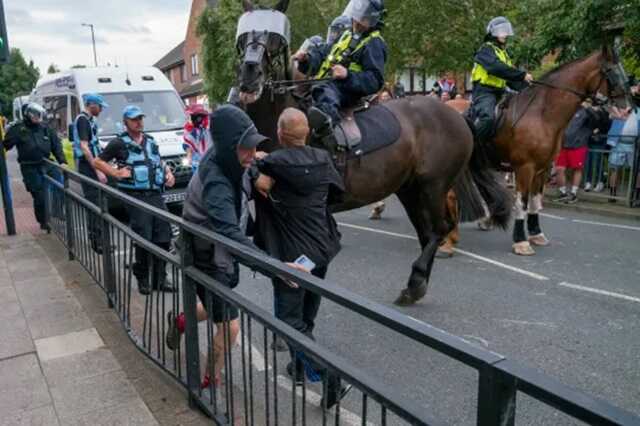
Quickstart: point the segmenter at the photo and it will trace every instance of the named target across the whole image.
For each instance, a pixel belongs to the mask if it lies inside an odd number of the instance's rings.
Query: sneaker
[[[578,198],[577,195],[572,193],[573,194],[569,194],[569,195],[565,202],[567,204],[574,204],[578,202]]]
[[[594,189],[594,192],[602,192],[604,188],[604,183],[602,182],[598,182]]]
[[[168,326],[165,339],[165,342],[168,348],[174,351],[180,346],[181,338],[184,331],[184,313],[181,313],[176,317],[173,311],[169,311],[167,314],[167,318]]]
[[[320,407],[327,410],[331,408],[344,398],[352,388],[351,384],[346,386],[340,386],[339,392],[330,386],[327,392],[326,398],[323,396],[320,403]]]
[[[592,190],[592,186],[591,182],[587,182],[584,187],[584,191],[586,192],[590,192]]]
[[[295,374],[294,373],[294,364],[293,362],[289,362],[286,367],[287,374],[293,379],[295,380],[295,384],[298,385],[303,385],[304,381],[304,371],[302,367],[301,363],[296,363]]]
[[[144,277],[146,278],[137,278],[138,286],[138,290],[141,295],[147,295],[151,294],[151,289],[149,283],[148,277]]]
[[[555,202],[564,203],[570,198],[570,194],[564,193],[560,193],[560,197],[557,198],[553,200]]]

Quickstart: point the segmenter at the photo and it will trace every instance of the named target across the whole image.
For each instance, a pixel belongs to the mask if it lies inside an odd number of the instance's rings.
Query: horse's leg
[[[535,252],[527,239],[525,231],[525,223],[526,207],[534,179],[535,167],[531,163],[516,169],[516,197],[514,206],[515,212],[515,220],[513,232],[513,244],[512,248],[514,253],[518,255],[534,255]]]
[[[536,176],[528,207],[527,224],[527,229],[529,236],[528,240],[532,245],[541,246],[545,246],[549,245],[549,241],[543,232],[540,225],[539,214],[540,210],[542,210],[542,202],[544,186],[546,175],[545,173],[540,173]]]
[[[445,219],[452,230],[448,233],[443,242],[438,248],[436,255],[439,258],[449,258],[453,256],[454,252],[454,246],[459,242],[459,215],[457,198],[453,189],[448,191],[445,215]]]
[[[399,296],[394,303],[400,306],[409,306],[423,298],[427,291],[430,276],[437,248],[444,237],[450,230],[444,219],[446,198],[444,193],[437,196],[437,190],[433,185],[411,185],[417,191],[407,191],[397,194],[401,201],[418,233],[422,249],[422,252],[412,265],[412,271],[406,289],[402,290]],[[430,190],[430,194],[423,194],[427,186]]]

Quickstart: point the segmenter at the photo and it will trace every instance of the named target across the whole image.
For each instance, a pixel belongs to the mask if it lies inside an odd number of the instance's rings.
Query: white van
[[[176,178],[175,190],[167,191],[165,198],[168,203],[184,201],[185,189],[191,177],[191,167],[184,165],[185,152],[183,148],[183,127],[187,119],[184,104],[173,86],[161,71],[153,67],[98,67],[74,69],[46,76],[39,80],[29,99],[39,103],[47,110],[50,125],[56,130],[63,139],[69,139],[69,127],[83,108],[82,95],[89,93],[100,93],[110,107],[103,111],[97,120],[100,140],[103,147],[123,131],[122,112],[126,105],[138,105],[145,113],[145,129],[158,143],[162,158],[172,169]]]

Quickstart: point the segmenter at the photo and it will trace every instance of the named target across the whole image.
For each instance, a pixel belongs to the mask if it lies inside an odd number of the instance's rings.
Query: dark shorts
[[[203,246],[199,242],[194,246],[194,266],[205,274],[213,279],[219,284],[228,288],[234,288],[238,285],[239,279],[239,266],[235,262],[233,273],[223,272],[214,267],[213,252],[210,245]],[[209,319],[216,323],[233,320],[239,318],[239,312],[237,307],[228,303],[213,292],[207,291],[204,286],[197,284],[196,289],[197,294],[201,302],[207,311]],[[209,300],[206,299],[208,294]]]

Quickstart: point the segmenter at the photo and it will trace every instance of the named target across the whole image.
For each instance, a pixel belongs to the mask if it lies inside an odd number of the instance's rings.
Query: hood
[[[234,183],[240,182],[244,171],[237,157],[237,148],[240,140],[249,127],[255,126],[244,110],[232,105],[224,105],[215,110],[211,115],[210,122],[212,123],[210,131],[216,149],[212,156],[212,160],[221,168],[226,177]]]

